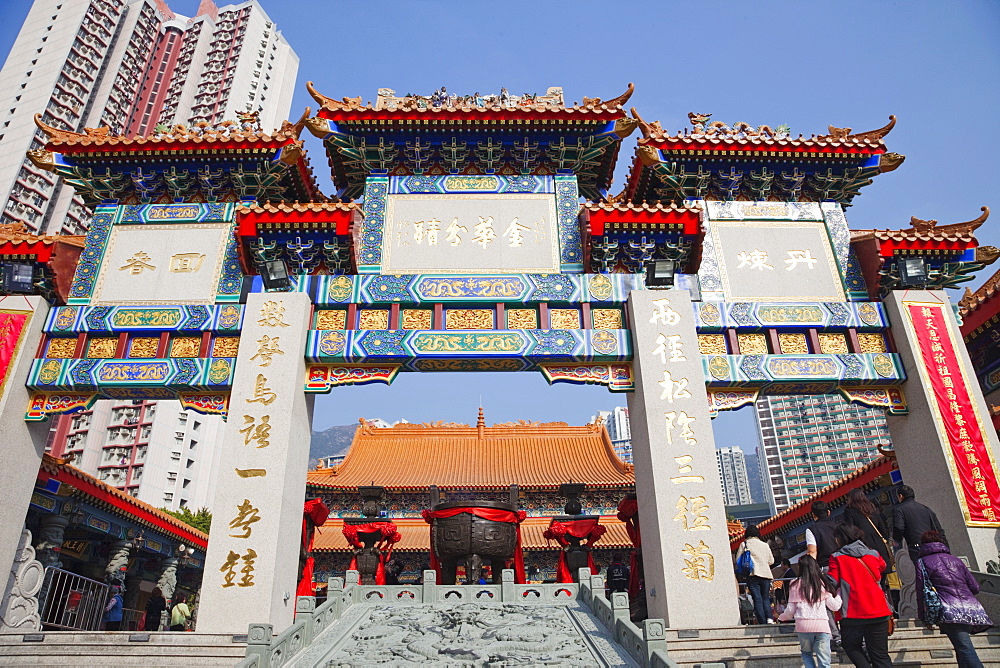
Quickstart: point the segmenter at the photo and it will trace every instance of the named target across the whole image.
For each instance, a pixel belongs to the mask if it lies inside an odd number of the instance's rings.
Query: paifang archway
[[[383,88],[375,105],[326,97],[309,87],[320,111],[265,134],[250,115],[219,127],[179,128],[142,139],[60,131],[40,123],[50,142],[30,157],[74,186],[95,212],[67,304],[48,312],[37,302],[11,367],[30,395],[7,388],[3,414],[21,469],[5,476],[32,475],[41,431],[29,426],[54,414],[79,410],[99,397],[178,398],[192,409],[229,415],[201,602],[200,631],[237,632],[265,619],[279,631],[291,621],[313,394],[344,385],[391,381],[400,371],[541,371],[550,382],[598,383],[629,394],[649,612],[677,628],[716,626],[738,620],[710,414],[749,402],[761,392],[784,394],[831,392],[910,414],[895,425],[900,466],[925,499],[935,502],[954,544],[977,563],[994,554],[996,487],[995,434],[983,427],[983,404],[943,291],[978,269],[973,231],[984,219],[936,228],[919,220],[907,231],[850,233],[843,211],[875,175],[897,168],[903,157],[887,152],[882,139],[892,126],[866,133],[793,139],[785,129],[716,123],[692,114],[693,130],[671,136],[623,108],[630,94],[567,107],[557,87],[542,95],[500,99],[399,97]],[[300,135],[305,128],[323,141],[339,192],[331,201],[313,183]],[[617,197],[606,193],[622,139],[642,128],[628,185]],[[901,258],[926,259],[916,283],[900,275]],[[666,289],[646,289],[655,261],[666,260]],[[15,507],[2,527],[1,546],[23,517]],[[288,288],[272,270],[283,266],[292,274]]]

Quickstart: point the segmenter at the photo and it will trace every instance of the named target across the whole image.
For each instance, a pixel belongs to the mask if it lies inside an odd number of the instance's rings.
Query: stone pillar
[[[41,630],[38,595],[44,581],[44,569],[41,563],[35,559],[35,552],[31,545],[31,534],[29,530],[23,529],[3,599],[4,604],[0,611],[0,633],[23,633]]]
[[[171,600],[177,587],[177,570],[179,561],[175,558],[169,558],[163,561],[163,568],[156,584],[161,591],[165,599]]]
[[[670,628],[698,629],[739,624],[736,583],[730,552],[727,525],[702,364],[689,292],[681,290],[632,291],[628,301],[629,320],[633,333],[635,392],[629,395],[628,402],[637,491],[648,614],[652,618],[662,618]]]
[[[295,605],[306,476],[311,429],[312,400],[304,394],[305,368],[304,358],[311,304],[305,293],[255,293],[248,296],[221,457],[216,492],[212,504],[214,520],[207,553],[199,607],[199,633],[243,633],[251,623],[267,623],[279,634],[292,623]]]
[[[4,494],[4,502],[0,506],[0,592],[10,591],[11,566],[20,552],[19,547],[25,520],[44,450],[50,424],[46,422],[25,422],[24,418],[30,395],[25,383],[42,335],[42,328],[49,309],[48,304],[39,296],[0,296],[0,323],[10,332],[11,338],[0,343],[10,347],[11,356],[6,368],[0,368],[0,430],[3,435],[3,463],[0,467],[0,487]],[[5,603],[0,600],[0,609],[4,609]]]
[[[64,532],[69,523],[69,519],[65,516],[52,514],[42,517],[39,523],[38,540],[35,546],[35,551],[38,559],[44,567],[63,568],[63,563],[61,559],[60,550],[64,541]]]
[[[903,416],[889,416],[888,423],[903,481],[914,489],[917,501],[933,509],[945,530],[953,554],[967,556],[973,570],[985,570],[986,561],[997,557],[997,532],[1000,522],[983,520],[979,510],[974,517],[969,510],[990,508],[1000,520],[1000,492],[997,488],[998,475],[995,456],[1000,447],[947,294],[943,291],[896,290],[884,300],[894,341],[908,379],[903,388],[909,412]],[[953,412],[952,403],[968,405],[972,420],[963,426]],[[925,356],[916,326],[925,327],[929,359]],[[926,318],[942,323],[940,327],[929,327]],[[935,391],[934,383],[944,383],[947,377],[947,386]],[[946,397],[942,405],[940,394]]]
[[[105,568],[105,581],[109,584],[120,586],[124,591],[125,585],[126,570],[130,559],[132,544],[127,541],[117,541],[112,544],[112,555],[108,563]]]

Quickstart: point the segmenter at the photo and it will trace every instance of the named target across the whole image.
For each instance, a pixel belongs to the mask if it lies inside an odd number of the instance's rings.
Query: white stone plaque
[[[225,246],[230,228],[229,223],[197,223],[191,224],[147,225],[116,225],[112,229],[91,304],[186,304],[213,303],[223,265]]]
[[[842,281],[825,225],[821,222],[752,223],[732,221],[711,221],[711,233],[719,263],[720,277],[726,299],[772,302],[817,301],[845,301],[845,296]]]
[[[558,273],[560,269],[555,194],[510,194],[430,195],[392,195],[388,197],[382,259],[382,272],[388,274],[433,273]]]

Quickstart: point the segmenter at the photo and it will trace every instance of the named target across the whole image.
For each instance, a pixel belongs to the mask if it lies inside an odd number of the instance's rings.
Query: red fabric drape
[[[511,511],[470,506],[453,508],[438,511],[424,510],[422,515],[427,524],[432,524],[431,520],[452,517],[459,514],[468,513],[486,520],[516,524],[516,541],[514,559],[515,582],[519,584],[526,584],[526,576],[522,546],[522,541],[520,524],[526,517],[526,511]],[[437,571],[440,581],[440,565],[437,560],[434,550],[432,530],[431,535],[430,565],[432,569]]]
[[[599,524],[599,518],[564,522],[553,518],[548,529],[542,535],[548,540],[554,540],[562,547],[570,546],[570,541],[565,538],[566,534],[579,539],[587,539],[587,545],[594,545],[605,533],[607,529]],[[569,569],[566,560],[565,551],[561,549],[557,566],[557,581],[561,583],[569,583],[573,582],[572,574]],[[588,567],[592,575],[600,571],[594,562],[592,550],[588,555]]]
[[[393,546],[402,538],[393,522],[381,521],[358,525],[343,525],[342,532],[345,538],[352,547],[359,549],[363,547],[363,542],[358,538],[358,533],[381,533],[381,538],[376,542],[375,547],[380,553],[376,571],[375,584],[380,585],[386,585],[385,567],[391,557]],[[357,570],[357,559],[355,554],[350,561],[349,570]]]
[[[638,512],[637,498],[626,497],[619,503],[617,515],[618,519],[625,523],[627,533],[634,546],[630,556],[630,577],[628,591],[631,598],[639,593],[641,586],[641,579],[639,557],[638,552],[641,548],[641,536],[637,520]]]
[[[302,532],[301,536],[303,549],[307,555],[296,592],[298,596],[314,596],[313,581],[315,562],[312,552],[315,536],[315,527],[324,524],[329,515],[329,510],[319,498],[305,501],[303,511]]]

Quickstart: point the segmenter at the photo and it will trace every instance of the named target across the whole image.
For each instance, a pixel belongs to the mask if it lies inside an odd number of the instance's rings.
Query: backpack
[[[754,570],[754,564],[752,556],[745,541],[743,545],[744,550],[737,560],[735,566],[735,572],[738,577],[746,577],[752,574]]]

